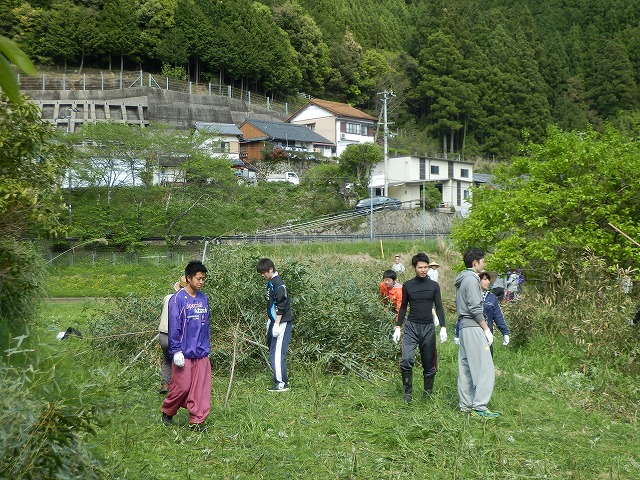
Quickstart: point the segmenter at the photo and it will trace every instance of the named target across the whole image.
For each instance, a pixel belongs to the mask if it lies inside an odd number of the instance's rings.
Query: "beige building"
[[[373,143],[375,139],[375,127],[377,122],[376,118],[355,108],[348,104],[317,99],[311,99],[287,120],[288,123],[303,125],[319,134],[334,143],[335,147],[332,156],[340,156],[347,146],[352,144]]]

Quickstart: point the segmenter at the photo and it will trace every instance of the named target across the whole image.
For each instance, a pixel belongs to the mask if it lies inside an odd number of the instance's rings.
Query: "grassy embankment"
[[[639,393],[632,380],[603,367],[601,374],[582,373],[583,350],[566,336],[536,335],[519,345],[503,346],[497,334],[494,360],[499,371],[491,407],[504,415],[495,421],[479,420],[460,413],[456,407],[457,352],[450,340],[439,347],[439,370],[433,397],[427,400],[418,395],[410,406],[401,403],[401,387],[395,359],[390,357],[374,379],[365,380],[351,373],[342,376],[325,373],[319,364],[309,364],[296,356],[295,339],[290,360],[292,391],[278,396],[265,391],[270,382],[267,369],[236,372],[228,405],[223,405],[229,381],[228,365],[219,366],[213,380],[212,409],[207,433],[193,433],[184,428],[189,418],[183,410],[176,418],[178,426],[166,428],[159,421],[158,369],[159,349],[153,343],[151,361],[119,362],[109,350],[94,350],[86,340],[52,341],[54,333],[71,325],[83,330],[94,318],[95,306],[91,303],[46,304],[37,326],[37,334],[52,350],[65,352],[57,368],[67,376],[74,392],[81,391],[84,402],[98,407],[102,423],[92,440],[94,451],[104,460],[109,478],[145,479],[206,478],[384,478],[422,479],[429,478],[468,479],[472,478],[633,479],[640,475],[640,440],[637,434],[637,404],[603,400],[603,384],[610,388],[618,384],[631,396]],[[158,277],[173,277],[176,268],[137,266],[125,271],[125,267],[67,267],[54,270],[49,287],[51,296],[106,296],[137,290],[158,294]],[[364,263],[370,270],[372,289],[389,260],[381,260],[377,245],[354,245],[298,247],[257,247],[256,253],[278,258],[313,255],[319,269],[334,254],[344,255],[345,276]],[[441,281],[445,299],[453,296],[451,263],[459,260],[442,250],[434,255],[443,266]],[[422,245],[386,245],[386,251],[413,252]],[[536,309],[534,295],[528,295],[517,308]],[[416,367],[415,384],[420,385],[420,369]]]

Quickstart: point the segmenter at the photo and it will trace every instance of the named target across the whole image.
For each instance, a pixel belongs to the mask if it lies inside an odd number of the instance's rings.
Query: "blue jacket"
[[[502,335],[510,335],[510,331],[506,323],[497,298],[492,292],[487,291],[483,293],[484,298],[483,305],[483,310],[489,328],[493,334],[494,326],[494,321]]]
[[[210,352],[210,315],[207,295],[197,290],[195,298],[190,296],[183,288],[174,294],[169,301],[168,329],[169,343],[168,351],[171,355],[181,350],[185,358],[194,359],[207,357]]]
[[[492,334],[494,330],[494,322],[503,336],[506,335],[510,335],[510,331],[505,320],[496,296],[491,292],[487,291],[483,293],[483,313],[488,326]],[[459,337],[460,320],[458,320],[454,328],[454,336]]]
[[[270,319],[275,322],[276,318],[276,315],[282,315],[281,322],[289,322],[293,321],[293,317],[290,306],[290,299],[289,299],[286,286],[281,278],[276,272],[272,278],[268,282],[266,286],[267,300],[267,314]]]

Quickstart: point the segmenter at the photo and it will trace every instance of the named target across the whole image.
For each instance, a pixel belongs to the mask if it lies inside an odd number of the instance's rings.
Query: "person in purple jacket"
[[[166,424],[172,424],[174,416],[181,406],[189,411],[189,427],[197,431],[204,431],[204,423],[210,412],[211,384],[211,366],[208,356],[210,352],[210,314],[207,296],[200,291],[206,278],[207,269],[201,262],[193,260],[185,268],[186,285],[174,294],[169,301],[168,321],[169,353],[173,358],[172,373],[169,392],[162,405],[162,421]]]

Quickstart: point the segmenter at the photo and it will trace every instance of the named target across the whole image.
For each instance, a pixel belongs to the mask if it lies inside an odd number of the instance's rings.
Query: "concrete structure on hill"
[[[284,113],[225,96],[211,95],[197,95],[147,87],[135,87],[126,89],[110,90],[29,90],[24,92],[40,107],[42,119],[70,132],[78,131],[85,122],[111,121],[146,126],[151,122],[163,123],[184,129],[192,129],[195,122],[209,122],[239,125],[248,118],[267,121],[283,121],[288,117]]]

